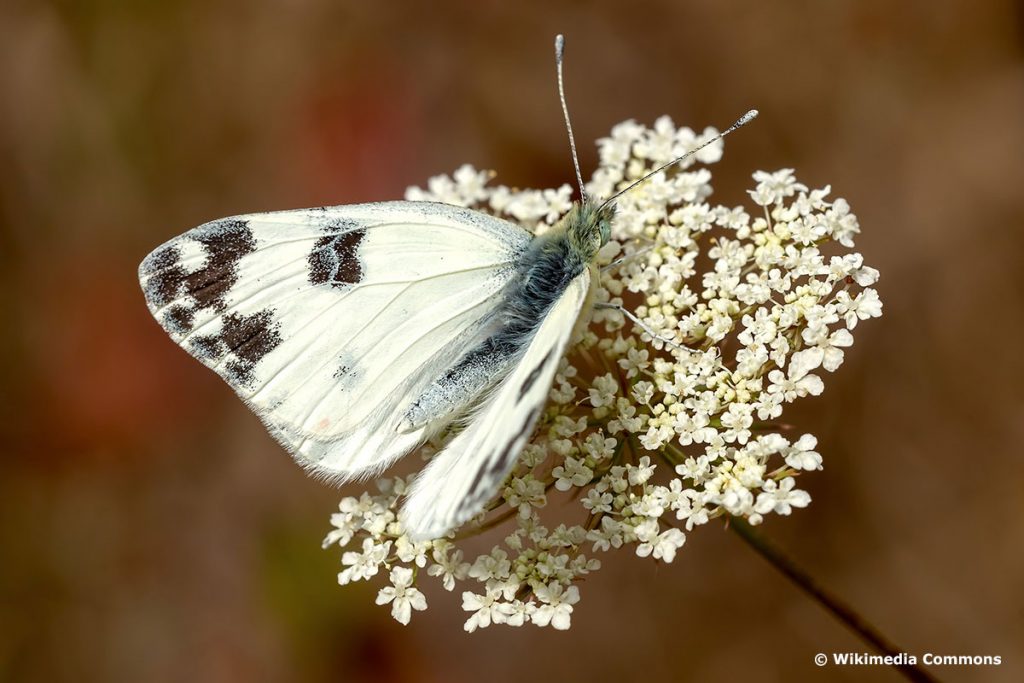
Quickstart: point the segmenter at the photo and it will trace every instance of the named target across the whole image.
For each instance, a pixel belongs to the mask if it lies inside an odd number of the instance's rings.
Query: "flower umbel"
[[[801,473],[823,468],[814,435],[787,437],[777,421],[789,403],[824,391],[824,376],[841,366],[859,322],[882,315],[882,305],[873,286],[879,274],[851,250],[860,226],[845,199],[829,200],[830,188],[809,189],[788,169],[755,173],[750,207],[711,205],[710,165],[722,156],[720,140],[668,172],[661,172],[618,199],[611,240],[597,256],[603,269],[595,300],[630,308],[654,336],[634,326],[615,309],[596,309],[558,371],[543,418],[498,497],[479,519],[445,539],[412,544],[403,534],[396,513],[406,483],[399,478],[379,481],[380,494],[342,500],[323,545],[344,547],[339,583],[390,576],[377,598],[402,624],[428,605],[416,582],[434,576],[447,592],[461,585],[467,632],[494,624],[569,627],[583,577],[601,567],[595,554],[628,547],[638,556],[671,563],[693,529],[728,514],[758,525],[767,513],[787,515],[810,504],[810,495],[796,486]],[[493,213],[542,234],[570,208],[571,187],[522,191],[488,184],[493,174],[464,165],[452,175],[431,178],[427,189],[409,188],[406,199],[443,201]],[[651,129],[627,120],[598,142],[601,163],[586,189],[591,197],[608,197],[654,168],[717,134],[710,128],[698,134],[662,116]],[[487,554],[465,561],[456,539],[507,523],[515,527]],[[542,523],[540,509],[558,519]]]

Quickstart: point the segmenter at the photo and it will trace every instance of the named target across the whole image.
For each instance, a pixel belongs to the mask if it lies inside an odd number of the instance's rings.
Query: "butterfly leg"
[[[643,331],[654,339],[660,341],[673,348],[682,351],[687,351],[688,349],[671,340],[661,336],[655,332],[645,323],[629,310],[620,305],[602,302],[595,302],[594,307],[600,309],[608,309],[615,310],[621,313],[630,320]]]
[[[644,254],[650,251],[655,247],[651,246],[648,246],[638,250],[634,253],[622,256],[601,267],[601,271],[605,272],[626,262],[631,259]]]

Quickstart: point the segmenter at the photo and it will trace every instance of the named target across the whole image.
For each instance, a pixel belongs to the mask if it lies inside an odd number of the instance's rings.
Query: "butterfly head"
[[[612,221],[615,211],[614,204],[603,205],[591,200],[585,200],[581,203],[575,203],[563,219],[569,242],[573,249],[584,256],[586,261],[590,261],[595,257],[599,249],[609,241]]]

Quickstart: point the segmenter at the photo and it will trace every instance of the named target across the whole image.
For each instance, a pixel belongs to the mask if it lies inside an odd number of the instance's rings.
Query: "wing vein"
[[[442,326],[455,320],[467,314],[486,303],[491,296],[489,295],[477,300],[460,311],[457,314],[439,322],[435,325],[429,328],[410,342],[408,347],[423,339]],[[316,410],[326,399],[333,387],[334,386],[330,386],[299,424],[304,424]],[[378,375],[374,375],[369,381],[364,381],[362,386],[372,386]],[[362,360],[374,349],[369,349],[361,355],[358,360]],[[417,371],[421,369],[426,363],[424,362],[416,366]],[[321,365],[319,369],[325,367],[329,361]],[[366,327],[365,325],[356,336],[364,331]],[[349,343],[356,338],[354,336]]]

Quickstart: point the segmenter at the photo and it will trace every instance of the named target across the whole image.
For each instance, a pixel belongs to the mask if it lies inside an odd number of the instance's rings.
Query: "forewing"
[[[421,441],[428,426],[403,432],[398,427],[408,403],[484,334],[531,236],[511,223],[468,209],[427,202],[390,202],[238,216],[205,224],[159,247],[140,265],[140,279],[151,313],[178,344],[225,379],[304,465],[323,475],[344,478],[382,468]]]
[[[495,494],[515,464],[544,408],[555,373],[587,295],[590,279],[589,270],[584,270],[554,303],[512,372],[487,399],[466,428],[441,451],[415,479],[401,513],[401,519],[407,534],[415,540],[438,538],[478,514]]]

